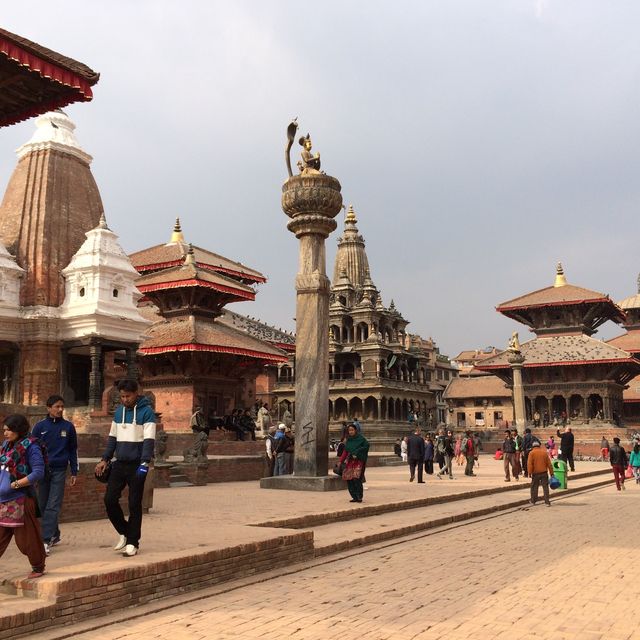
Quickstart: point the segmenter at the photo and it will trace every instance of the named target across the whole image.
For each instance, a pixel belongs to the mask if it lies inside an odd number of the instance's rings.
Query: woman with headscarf
[[[346,466],[342,476],[347,482],[347,487],[352,498],[350,502],[362,502],[363,496],[363,480],[364,470],[368,457],[369,443],[363,435],[358,433],[355,425],[349,425],[347,438],[345,442],[345,449],[341,457],[340,462],[346,462]]]
[[[2,556],[13,536],[20,552],[28,557],[32,568],[29,578],[37,578],[43,575],[46,559],[40,524],[37,515],[37,506],[33,485],[44,478],[45,464],[41,449],[35,438],[27,436],[30,426],[25,416],[14,414],[5,418],[3,425],[4,441],[0,448],[0,556]]]

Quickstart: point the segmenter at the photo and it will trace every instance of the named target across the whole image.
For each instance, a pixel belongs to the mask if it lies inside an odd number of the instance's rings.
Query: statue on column
[[[519,340],[518,332],[514,331],[510,340],[509,345],[507,350],[513,353],[519,353],[521,352]]]

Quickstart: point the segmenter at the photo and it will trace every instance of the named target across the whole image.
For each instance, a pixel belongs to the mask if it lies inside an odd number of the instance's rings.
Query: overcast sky
[[[295,115],[322,155],[324,170],[341,181],[345,204],[353,203],[367,246],[372,276],[387,306],[392,297],[414,333],[433,337],[444,353],[505,344],[517,324],[496,314],[495,304],[553,283],[556,260],[562,260],[570,283],[609,293],[616,301],[636,292],[640,209],[640,3],[635,0],[450,0],[409,2],[301,1],[45,1],[3,4],[1,26],[85,63],[102,74],[92,101],[67,107],[84,149],[95,157],[92,165],[110,224],[127,252],[168,241],[175,217],[180,215],[187,240],[256,268],[268,277],[255,302],[233,305],[235,310],[293,330],[297,244],[280,207],[286,125]],[[33,120],[0,131],[0,188],[3,192],[15,163],[14,149],[32,136]],[[332,273],[338,231],[328,239],[328,274]],[[621,332],[612,325],[597,336],[608,337]]]

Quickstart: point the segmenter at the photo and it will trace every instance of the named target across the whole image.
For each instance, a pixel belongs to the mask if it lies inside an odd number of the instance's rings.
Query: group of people
[[[420,428],[416,427],[412,434],[396,441],[393,452],[410,465],[410,482],[414,481],[417,469],[418,484],[424,482],[423,472],[431,476],[434,472],[434,463],[438,464],[439,470],[436,475],[440,480],[445,475],[453,479],[454,460],[460,466],[465,466],[465,476],[475,476],[474,468],[478,463],[479,452],[483,449],[479,433],[473,433],[469,430],[455,438],[451,429],[439,428],[436,436],[429,433],[423,436]]]
[[[78,473],[77,437],[74,425],[63,418],[64,398],[54,394],[47,401],[47,416],[31,429],[27,417],[18,413],[3,419],[3,440],[0,450],[0,557],[4,553],[12,538],[31,564],[30,579],[43,576],[46,559],[53,547],[61,542],[59,519],[69,470],[71,486],[75,485]],[[143,493],[145,482],[154,453],[156,423],[155,414],[148,399],[138,393],[138,383],[127,378],[118,384],[120,403],[115,410],[105,450],[95,469],[95,477],[107,483],[104,500],[108,517],[119,536],[113,549],[128,557],[137,555],[141,534]],[[119,502],[124,487],[128,487],[129,517],[125,517]]]
[[[295,438],[291,425],[280,423],[277,428],[275,426],[271,426],[265,439],[265,466],[264,477],[268,477],[284,475],[289,475],[293,473],[293,467]]]

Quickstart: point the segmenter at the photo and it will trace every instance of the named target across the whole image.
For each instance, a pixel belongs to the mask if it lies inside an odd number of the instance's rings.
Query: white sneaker
[[[116,551],[120,551],[125,548],[126,545],[127,547],[127,539],[125,535],[120,535],[117,544],[112,548]]]
[[[51,551],[51,545],[48,543],[44,543],[44,547],[45,555],[48,556],[50,555]]]
[[[124,549],[123,554],[123,556],[132,557],[136,555],[138,551],[137,547],[131,544],[127,544]]]

